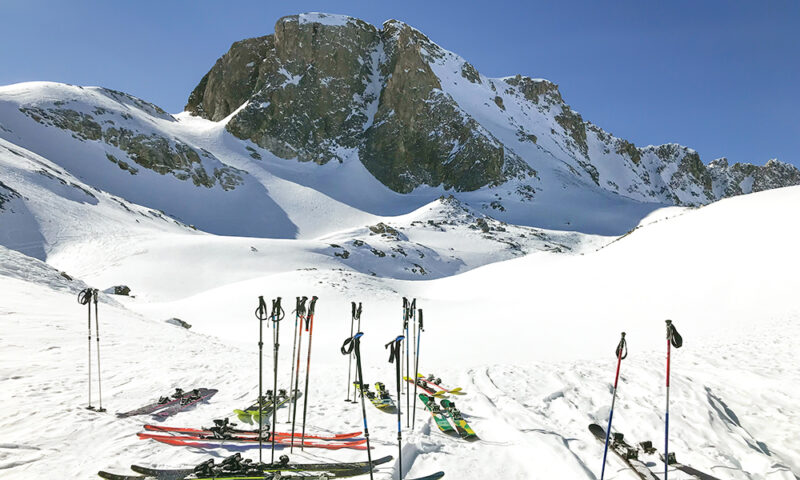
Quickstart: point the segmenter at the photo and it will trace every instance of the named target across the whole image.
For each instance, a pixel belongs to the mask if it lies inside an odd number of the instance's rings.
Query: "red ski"
[[[146,424],[144,428],[149,431],[169,433],[178,433],[204,435],[213,435],[214,432],[210,429],[204,428],[199,429],[163,426]],[[317,440],[332,441],[347,440],[357,437],[363,433],[360,431],[326,436],[320,435],[307,434],[302,438],[300,433],[295,433],[294,438],[312,439]],[[252,430],[244,430],[230,429],[226,431],[234,436],[249,437],[258,437],[258,431]],[[275,432],[276,438],[291,438],[291,434],[287,432]]]
[[[229,445],[253,445],[258,443],[258,437],[251,436],[247,437],[217,438],[200,435],[189,436],[163,435],[144,433],[138,433],[139,439],[152,439],[164,443],[172,445],[203,447],[209,447]],[[275,444],[283,446],[290,446],[294,443],[295,446],[299,446],[311,448],[321,448],[334,450],[345,448],[361,450],[365,450],[366,439],[345,442],[325,443],[305,441],[298,438],[293,439],[288,437],[275,437]]]

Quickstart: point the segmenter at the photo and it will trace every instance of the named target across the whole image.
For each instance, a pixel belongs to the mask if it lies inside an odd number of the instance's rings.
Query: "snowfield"
[[[173,447],[135,437],[149,417],[116,418],[112,412],[131,410],[179,387],[213,387],[220,392],[207,403],[168,419],[166,425],[199,427],[247,405],[257,395],[257,297],[282,297],[287,316],[281,324],[279,383],[288,384],[295,295],[318,295],[307,422],[312,433],[361,430],[361,406],[345,402],[348,359],[338,351],[350,328],[350,301],[363,302],[362,331],[366,382],[382,381],[395,393],[394,369],[383,346],[401,332],[401,296],[415,297],[425,317],[420,369],[468,392],[454,399],[481,440],[469,443],[440,434],[418,402],[415,429],[403,431],[403,470],[411,478],[443,469],[447,478],[599,479],[603,446],[589,434],[588,423],[607,423],[616,358],[613,353],[621,331],[627,332],[630,355],[623,363],[613,425],[633,443],[648,439],[663,450],[665,319],[673,319],[685,342],[672,356],[670,448],[680,461],[722,479],[800,479],[800,441],[794,427],[800,423],[800,370],[795,359],[800,328],[796,281],[800,255],[793,243],[800,235],[800,187],[786,188],[728,199],[697,209],[657,210],[623,238],[596,237],[505,225],[507,231],[471,229],[470,210],[441,201],[402,217],[373,217],[362,225],[389,224],[398,234],[369,234],[369,227],[349,227],[302,241],[213,236],[151,215],[133,223],[130,212],[99,191],[92,194],[108,210],[90,222],[78,221],[82,211],[45,205],[54,189],[34,191],[41,175],[25,172],[27,162],[46,160],[15,149],[28,159],[0,150],[0,160],[16,165],[19,175],[1,180],[24,195],[26,208],[41,211],[25,217],[52,220],[39,230],[47,240],[46,263],[0,246],[0,406],[0,475],[4,478],[48,478],[56,471],[66,478],[93,478],[99,469],[128,474],[130,465],[191,466],[211,457],[220,459],[234,450]],[[101,295],[100,324],[104,415],[86,410],[86,308],[75,301],[85,284],[101,289],[127,283],[136,297]],[[374,456],[396,455],[396,417],[366,405]],[[407,256],[382,257],[358,251],[351,241],[361,240],[386,253],[413,244],[436,259],[437,273],[422,277],[409,272]],[[364,452],[311,450],[291,455],[293,461],[364,460]],[[611,454],[605,476],[613,480],[638,478]],[[511,230],[523,253],[513,254],[499,247]],[[270,330],[265,331],[265,371],[272,372]],[[397,466],[394,461],[379,468],[376,478],[390,479]],[[193,324],[189,331],[164,322],[174,316]],[[279,430],[288,430],[285,408],[279,411]],[[657,473],[664,467],[654,456],[646,460]],[[87,223],[92,230],[64,233]],[[672,470],[669,479],[692,478]],[[58,270],[80,279],[69,282]],[[348,259],[332,254],[351,251]],[[252,448],[243,455],[258,458]]]

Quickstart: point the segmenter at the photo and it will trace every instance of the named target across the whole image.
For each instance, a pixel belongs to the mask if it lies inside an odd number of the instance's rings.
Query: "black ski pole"
[[[361,332],[361,322],[362,304],[359,302],[357,310],[357,325],[356,330],[357,332]],[[353,403],[356,403],[356,386],[354,383],[353,388],[354,388],[353,393]]]
[[[305,450],[303,444],[306,425],[306,419],[308,400],[308,392],[310,372],[311,352],[313,332],[313,326],[315,307],[316,302],[319,298],[316,296],[312,296],[306,321],[306,328],[309,332],[306,373],[304,393],[303,423],[301,433],[301,450]]]
[[[410,308],[408,320],[406,324],[405,338],[409,338],[408,325],[409,321],[415,321],[416,313],[416,299],[413,299],[410,305]],[[407,428],[411,427],[409,421],[410,419],[409,415],[410,405],[410,386],[407,382],[403,382],[406,388],[406,398],[407,410],[406,408],[407,416]],[[410,377],[410,372],[409,363],[410,359],[409,354],[409,342],[405,342],[406,350],[406,377]],[[412,323],[412,330],[414,328]],[[414,379],[415,383],[416,379]]]
[[[667,357],[666,380],[666,403],[665,426],[665,448],[664,452],[665,468],[665,474],[664,479],[667,480],[668,470],[670,459],[668,446],[669,434],[669,399],[670,379],[671,347],[680,348],[682,345],[682,338],[673,325],[671,320],[666,320],[667,338]]]
[[[361,363],[360,346],[360,339],[364,334],[359,331],[356,335],[346,339],[341,348],[342,355],[350,355],[354,354],[356,358],[356,381],[361,389],[361,397],[362,413],[368,458],[369,471],[371,480],[373,479],[373,472],[367,420],[363,388],[363,376]]]
[[[78,295],[78,302],[82,305],[87,305],[88,329],[88,360],[87,364],[88,368],[88,405],[86,408],[90,410],[94,410],[91,401],[91,337],[92,339],[91,330],[91,300],[93,295],[93,291],[90,287],[81,291]]]
[[[272,309],[270,317],[273,324],[274,356],[274,378],[273,391],[276,395],[273,401],[273,414],[271,434],[270,436],[272,445],[271,463],[274,463],[275,443],[275,434],[277,410],[278,393],[277,386],[278,359],[279,351],[279,331],[280,321],[284,318],[285,314],[281,306],[281,297],[277,297],[272,303]],[[259,418],[264,413],[260,411]]]
[[[402,347],[401,344],[405,337],[401,335],[385,345],[385,348],[390,349],[390,353],[389,362],[396,364],[396,375],[397,401],[398,454],[398,465],[399,471],[398,480],[402,480],[402,454],[401,411],[400,392],[401,384],[401,364],[400,359],[402,351]]]
[[[255,316],[259,321],[259,340],[258,344],[259,350],[259,391],[258,395],[259,413],[259,429],[258,433],[259,439],[259,462],[262,463],[263,431],[263,422],[261,413],[263,410],[263,388],[262,384],[263,358],[263,322],[268,319],[267,307],[265,302],[263,296],[259,296],[259,304],[255,312]]]
[[[345,400],[346,402],[350,402],[350,393],[351,378],[352,366],[353,354],[351,353],[348,357],[348,375],[346,387],[347,396]],[[353,335],[353,330],[356,317],[357,308],[355,302],[351,302],[351,316],[350,339]],[[353,401],[355,403],[355,397]]]
[[[294,391],[292,391],[292,385],[294,380],[295,370],[295,357],[297,344],[298,326],[301,318],[304,318],[305,314],[305,302],[307,301],[307,297],[303,296],[304,297],[296,297],[296,303],[295,314],[296,312],[295,327],[293,341],[293,347],[291,363],[291,372],[289,386],[290,401],[287,413],[287,422],[291,422],[291,413],[293,408],[296,409],[296,403],[297,399],[296,394],[296,386]]]
[[[415,418],[417,398],[417,390],[419,370],[419,362],[420,342],[422,330],[423,332],[423,311],[421,308],[418,312],[417,333],[416,338],[415,361],[414,391],[413,415],[412,422],[412,431],[415,424]]]
[[[97,366],[98,388],[99,407],[95,411],[104,412],[107,410],[102,407],[102,396],[101,373],[100,348],[99,322],[98,305],[98,299],[99,293],[97,289],[93,289],[93,294],[95,310],[96,338],[97,361],[98,367]]]

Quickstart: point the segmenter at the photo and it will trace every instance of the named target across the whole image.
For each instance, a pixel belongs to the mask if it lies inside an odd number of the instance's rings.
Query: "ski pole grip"
[[[621,332],[621,339],[615,351],[615,355],[621,360],[626,358],[628,353],[627,348],[625,337],[625,332]]]
[[[423,324],[423,310],[419,308],[418,313],[419,314],[418,321],[419,329],[420,331],[424,331]]]
[[[267,319],[267,307],[265,302],[263,296],[259,296],[259,304],[255,310],[255,314],[256,318],[262,321]]]

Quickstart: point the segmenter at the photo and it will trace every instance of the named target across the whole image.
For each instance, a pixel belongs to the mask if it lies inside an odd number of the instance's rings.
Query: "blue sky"
[[[588,120],[638,145],[677,142],[697,149],[705,162],[724,155],[732,161],[762,163],[774,157],[800,166],[800,87],[800,1],[590,1],[464,2],[407,0],[402,2],[350,1],[140,1],[136,2],[4,0],[0,4],[0,84],[42,80],[111,87],[140,97],[173,112],[180,111],[193,87],[235,40],[272,33],[276,19],[284,15],[313,10],[349,14],[377,25],[393,17],[419,28],[438,44],[463,56],[488,76],[524,75],[546,78],[559,84],[565,100]]]

